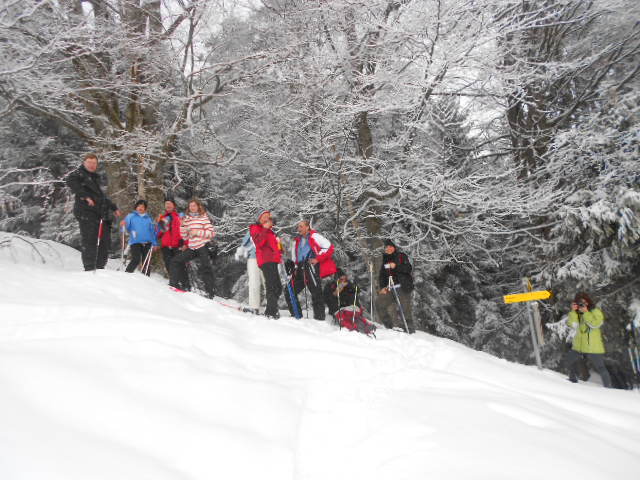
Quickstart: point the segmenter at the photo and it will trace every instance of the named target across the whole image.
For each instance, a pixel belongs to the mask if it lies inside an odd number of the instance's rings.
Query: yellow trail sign
[[[552,296],[552,292],[547,290],[537,291],[525,293],[517,294],[506,295],[503,297],[506,304],[524,302],[538,300],[544,300],[549,298]]]

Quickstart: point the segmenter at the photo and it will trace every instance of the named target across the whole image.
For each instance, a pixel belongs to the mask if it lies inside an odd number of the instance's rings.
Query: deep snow
[[[47,263],[26,242],[15,238],[7,248],[8,234],[0,234],[0,411],[0,478],[4,480],[183,479],[321,479],[573,479],[590,480],[636,478],[640,469],[640,396],[637,391],[606,390],[595,384],[571,384],[559,373],[513,364],[424,333],[412,336],[381,330],[375,340],[357,333],[341,331],[327,322],[286,318],[274,321],[236,311],[196,295],[170,292],[164,280],[110,270],[93,273],[81,272],[79,253],[48,241],[37,246]]]

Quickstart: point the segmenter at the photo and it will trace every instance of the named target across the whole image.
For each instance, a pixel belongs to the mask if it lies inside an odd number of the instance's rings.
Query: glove
[[[287,274],[287,275],[291,275],[295,269],[295,263],[291,260],[289,259],[285,261],[285,270]]]

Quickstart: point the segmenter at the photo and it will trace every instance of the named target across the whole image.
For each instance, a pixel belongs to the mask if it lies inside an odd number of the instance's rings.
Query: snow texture
[[[0,477],[5,480],[228,479],[326,480],[331,479],[502,479],[579,478],[583,480],[630,478],[628,473],[640,471],[640,411],[637,392],[608,390],[595,383],[572,385],[559,373],[513,364],[421,332],[412,336],[380,329],[376,339],[338,329],[328,322],[283,318],[277,321],[242,313],[190,293],[170,292],[163,279],[113,271],[81,272],[79,254],[49,242],[62,264],[33,260],[28,246],[20,254],[0,256],[0,274],[4,280],[0,300]]]

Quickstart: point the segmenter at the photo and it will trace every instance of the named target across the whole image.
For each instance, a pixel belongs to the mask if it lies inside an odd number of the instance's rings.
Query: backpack
[[[341,327],[351,331],[355,330],[366,335],[375,337],[376,326],[364,317],[362,307],[346,306],[337,311],[334,316],[337,324]]]

